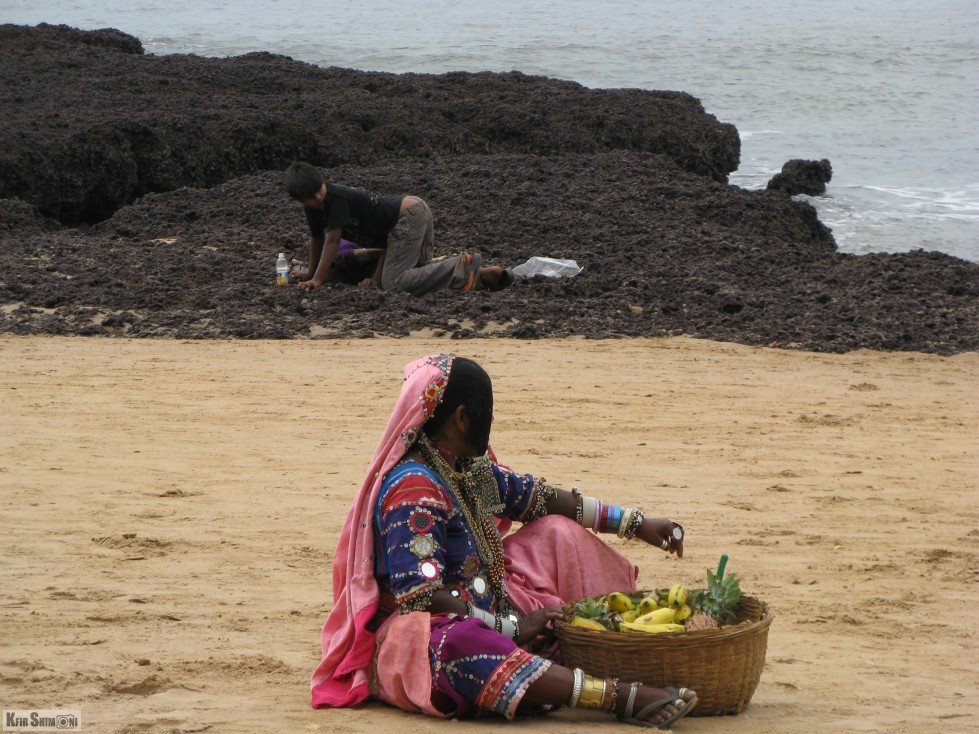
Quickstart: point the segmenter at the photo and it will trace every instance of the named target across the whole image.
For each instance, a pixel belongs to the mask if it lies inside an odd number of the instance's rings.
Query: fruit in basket
[[[636,607],[640,614],[640,616],[647,614],[656,610],[661,607],[658,601],[655,592],[649,596],[643,598]]]
[[[621,592],[615,592],[608,594],[605,598],[605,603],[612,612],[621,613],[632,611],[634,607],[632,600],[625,594]]]
[[[725,554],[721,556],[720,562],[716,574],[708,570],[708,584],[707,589],[700,590],[694,595],[693,604],[697,611],[702,612],[710,616],[720,625],[734,620],[742,595],[738,578],[733,574],[724,575],[724,571],[729,557]]]
[[[604,625],[595,619],[591,619],[580,616],[573,616],[571,623],[574,626],[581,627],[587,629],[599,631],[608,631]]]
[[[679,608],[685,604],[687,600],[687,589],[680,583],[674,585],[669,589],[667,603],[671,607]]]
[[[686,620],[685,626],[688,631],[694,631],[708,629],[716,629],[718,625],[714,618],[707,614],[701,613],[697,613]]]
[[[634,622],[641,614],[637,608],[632,610],[621,613],[620,617],[623,622]]]
[[[587,598],[577,602],[574,606],[574,615],[580,617],[587,619],[597,619],[609,611],[605,604],[597,598]]]
[[[686,628],[682,625],[673,623],[653,624],[642,624],[637,621],[633,623],[622,622],[620,626],[625,629],[649,634],[668,633],[683,632]]]
[[[646,625],[655,625],[673,623],[675,618],[675,611],[668,607],[667,608],[657,609],[649,613],[638,617],[633,624]]]
[[[692,610],[690,606],[684,603],[680,608],[675,611],[674,621],[678,623],[682,623],[689,618],[692,614]]]

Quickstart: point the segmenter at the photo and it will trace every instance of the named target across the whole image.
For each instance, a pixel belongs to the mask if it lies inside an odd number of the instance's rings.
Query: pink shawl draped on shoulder
[[[379,590],[374,574],[374,545],[372,518],[382,480],[413,444],[421,427],[432,414],[442,397],[451,369],[452,355],[443,354],[423,358],[406,365],[401,393],[362,485],[346,517],[333,562],[333,607],[323,627],[321,635],[323,657],[312,677],[312,706],[317,707],[342,707],[356,705],[369,695],[369,670],[375,650],[375,634],[366,628],[377,610]]]

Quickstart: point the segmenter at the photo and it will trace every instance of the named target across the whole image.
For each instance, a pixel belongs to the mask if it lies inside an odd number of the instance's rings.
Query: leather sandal
[[[695,707],[699,700],[695,692],[691,699],[684,698],[690,689],[667,687],[663,689],[670,695],[650,703],[638,712],[633,713],[636,695],[642,684],[635,682],[631,684],[625,708],[617,717],[619,721],[647,728],[657,727],[662,730],[670,729],[674,723],[688,714]],[[676,712],[665,721],[657,724],[652,723],[647,720],[652,713],[672,703],[677,708]]]

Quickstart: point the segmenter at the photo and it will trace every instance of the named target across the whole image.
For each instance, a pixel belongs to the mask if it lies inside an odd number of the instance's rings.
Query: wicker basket
[[[590,630],[572,625],[566,620],[556,620],[555,633],[560,645],[564,666],[580,668],[591,675],[620,678],[624,681],[639,681],[656,686],[687,687],[696,691],[700,700],[691,715],[700,716],[741,713],[747,706],[760,680],[766,654],[768,631],[773,618],[766,603],[746,595],[741,601],[735,622],[716,629],[655,635]],[[573,604],[564,606],[569,620]]]

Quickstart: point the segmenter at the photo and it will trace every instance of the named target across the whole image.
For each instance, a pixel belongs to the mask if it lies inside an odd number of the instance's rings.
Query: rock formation
[[[776,174],[767,184],[767,189],[786,193],[790,195],[805,194],[812,196],[816,196],[824,194],[826,190],[826,184],[832,179],[832,168],[829,160],[823,159],[818,161],[812,160],[793,159],[786,162],[783,166],[780,173]]]
[[[683,93],[586,89],[576,84],[517,74],[394,75],[319,68],[264,53],[228,59],[143,55],[137,40],[116,31],[83,32],[61,27],[0,27],[1,139],[11,142],[0,154],[0,333],[211,338],[404,335],[416,331],[459,337],[650,336],[682,334],[745,343],[835,351],[868,348],[949,353],[979,348],[979,265],[936,253],[842,255],[811,206],[774,191],[747,191],[724,182],[738,160],[738,132],[705,113],[697,100]],[[534,255],[575,258],[585,269],[574,279],[556,281],[522,280],[503,293],[437,293],[421,298],[336,284],[308,293],[273,285],[276,252],[306,258],[307,229],[301,210],[282,190],[283,168],[296,155],[323,165],[330,180],[383,192],[410,192],[424,197],[434,209],[437,252],[480,250],[488,260],[514,265]]]

